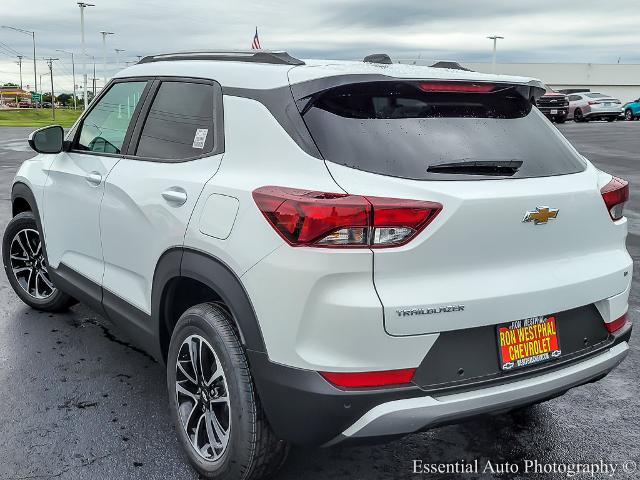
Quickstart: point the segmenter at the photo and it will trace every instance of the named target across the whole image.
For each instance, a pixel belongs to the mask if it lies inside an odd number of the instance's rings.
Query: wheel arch
[[[13,185],[11,197],[12,207],[12,216],[15,216],[25,211],[32,211],[38,220],[39,220],[38,206],[32,191],[25,183],[18,182]]]
[[[174,248],[165,252],[159,260],[154,275],[152,291],[152,316],[157,338],[157,343],[161,359],[165,361],[172,332],[179,317],[187,308],[203,301],[221,302],[228,309],[244,347],[249,350],[266,353],[265,345],[255,312],[247,292],[239,278],[225,262],[209,254],[192,249]]]
[[[13,185],[11,194],[12,212],[12,217],[24,212],[29,211],[33,213],[37,227],[42,237],[42,246],[44,255],[48,264],[48,258],[46,246],[46,235],[42,223],[37,202],[34,193],[28,185],[22,182],[17,182]]]

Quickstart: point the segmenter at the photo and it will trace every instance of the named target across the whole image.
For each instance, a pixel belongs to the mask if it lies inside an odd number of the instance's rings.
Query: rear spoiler
[[[506,87],[515,87],[520,94],[535,104],[535,100],[544,94],[546,90],[544,83],[536,79],[528,79],[524,82],[508,82],[468,79],[445,79],[439,78],[435,79],[421,78],[417,79],[393,77],[377,74],[348,74],[321,78],[295,84],[291,84],[291,90],[299,110],[303,114],[314,100],[325,91],[336,87],[361,83],[380,82],[434,83],[445,84],[449,83],[454,84],[466,83],[479,85],[484,84],[498,85]]]

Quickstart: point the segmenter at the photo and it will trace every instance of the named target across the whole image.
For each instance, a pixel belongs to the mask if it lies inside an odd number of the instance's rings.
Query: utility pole
[[[493,40],[493,47],[492,66],[492,73],[496,74],[496,60],[497,40],[500,39],[505,39],[503,38],[505,37],[493,35],[495,36],[488,36],[487,38],[491,40]]]
[[[83,67],[84,107],[86,109],[88,104],[87,97],[87,83],[86,60],[85,35],[84,32],[84,9],[87,7],[91,7],[96,5],[83,2],[76,2],[80,8],[81,30],[81,43],[82,49]]]
[[[18,55],[17,58],[18,58],[18,62],[20,75],[20,87],[21,91],[23,89],[22,72],[22,59],[24,58],[23,55]]]
[[[45,59],[48,65],[51,83],[51,96],[52,114],[52,118],[55,122],[55,96],[54,89],[53,72],[52,68],[53,62],[58,60],[60,59],[56,58],[49,57]]]
[[[106,36],[109,35],[114,35],[114,32],[102,31],[99,32],[102,34],[102,39],[103,67],[103,78],[105,86],[107,82],[106,63]]]
[[[2,28],[10,29],[24,34],[32,36],[33,48],[33,57],[34,73],[35,93],[37,93],[37,82],[36,59],[36,51],[35,32],[14,27],[3,25]]]
[[[56,51],[63,53],[69,54],[71,56],[72,66],[73,88],[73,92],[74,110],[77,109],[77,104],[76,85],[75,68],[74,57],[74,53],[59,49],[56,49]]]

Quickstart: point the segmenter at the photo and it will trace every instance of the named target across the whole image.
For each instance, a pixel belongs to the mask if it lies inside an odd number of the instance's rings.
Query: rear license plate
[[[501,369],[507,371],[530,366],[558,358],[561,354],[558,338],[556,320],[555,316],[540,316],[498,325],[497,329],[499,354],[501,362]]]
[[[551,114],[557,114],[558,112],[558,110],[556,109],[552,109],[551,112]]]
[[[610,107],[611,105],[611,103],[604,103],[605,108],[606,107]]]

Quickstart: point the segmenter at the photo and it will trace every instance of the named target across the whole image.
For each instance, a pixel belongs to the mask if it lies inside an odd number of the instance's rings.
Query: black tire
[[[172,335],[167,358],[167,379],[170,409],[176,429],[179,442],[191,463],[203,477],[210,479],[256,480],[271,475],[282,465],[288,452],[287,443],[276,438],[263,411],[253,383],[247,359],[228,312],[216,304],[206,303],[192,307],[181,316]],[[190,367],[192,356],[192,345],[200,345],[199,356],[204,362],[195,362],[201,366],[200,374]],[[204,454],[198,453],[192,442],[193,438],[201,438]],[[210,428],[213,441],[207,432],[197,430],[201,422]],[[223,377],[218,377],[217,365],[222,367]],[[206,416],[207,407],[209,412],[209,418],[216,419],[209,424]],[[221,451],[206,446],[214,442]],[[222,407],[214,402],[226,399]],[[188,390],[190,394],[184,395],[183,390]],[[187,430],[196,434],[191,437]],[[208,376],[210,382],[208,387],[206,381]],[[178,381],[181,390],[178,394]],[[217,386],[209,391],[212,385]]]
[[[566,117],[556,117],[555,122],[559,124],[562,124],[566,122]]]
[[[76,302],[73,298],[56,288],[49,278],[44,251],[44,246],[41,242],[41,235],[32,212],[28,211],[16,215],[9,223],[4,233],[2,247],[2,254],[5,271],[10,284],[16,293],[24,303],[35,309],[50,312],[57,312],[65,310]],[[30,291],[33,284],[33,292]]]
[[[625,112],[625,120],[630,121],[634,120],[634,116],[632,110],[630,109],[626,109]]]
[[[578,123],[586,121],[582,113],[581,109],[577,108],[574,112],[574,120],[577,124]]]

